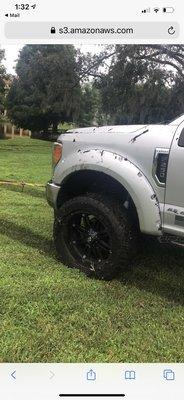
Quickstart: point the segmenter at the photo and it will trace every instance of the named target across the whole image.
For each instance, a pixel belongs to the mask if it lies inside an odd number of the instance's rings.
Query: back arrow
[[[50,378],[48,379],[53,379],[53,378],[55,375],[51,370],[50,373]]]
[[[12,378],[15,379],[16,379],[16,374],[15,376],[16,372],[17,371],[15,371],[11,373]]]

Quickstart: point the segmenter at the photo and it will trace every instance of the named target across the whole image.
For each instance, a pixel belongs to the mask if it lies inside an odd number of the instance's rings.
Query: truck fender
[[[75,153],[70,155],[62,160],[62,182],[59,182],[60,176],[60,171],[59,164],[56,168],[54,176],[55,182],[61,184],[65,178],[76,171],[83,170],[92,170],[104,173],[112,177],[116,180],[127,190],[133,201],[137,211],[139,222],[141,232],[148,234],[160,236],[162,234],[161,229],[161,214],[158,200],[154,190],[147,178],[139,168],[126,157],[109,151],[96,149],[89,149],[85,150],[79,150]]]

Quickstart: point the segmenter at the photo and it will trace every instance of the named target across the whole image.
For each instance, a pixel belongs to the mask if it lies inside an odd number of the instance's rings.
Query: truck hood
[[[169,125],[174,126],[179,126],[183,121],[184,123],[184,115],[182,115],[173,121],[169,123]]]
[[[106,126],[92,127],[78,128],[72,129],[67,131],[67,133],[72,133],[76,134],[81,133],[101,133],[105,132],[128,133],[132,133],[140,131],[151,127],[160,126],[178,126],[181,124],[180,123],[184,122],[184,114],[177,118],[173,121],[167,124],[150,124],[138,125],[140,124],[134,125],[118,125]]]
[[[67,133],[79,134],[80,133],[87,133],[91,134],[109,132],[114,133],[112,132],[121,133],[132,133],[146,129],[149,126],[147,125],[115,125],[113,126],[106,126],[92,127],[78,128],[72,129],[67,131]]]

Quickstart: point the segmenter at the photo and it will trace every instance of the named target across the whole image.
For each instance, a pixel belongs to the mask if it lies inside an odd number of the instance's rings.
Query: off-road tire
[[[126,209],[116,200],[108,198],[100,194],[89,193],[87,194],[75,197],[65,202],[57,213],[54,224],[54,241],[58,256],[62,263],[70,267],[78,268],[88,276],[106,280],[112,280],[120,271],[128,266],[135,255],[137,250],[138,233],[138,229],[135,223],[131,219],[127,209]],[[70,239],[66,240],[65,232],[67,232],[69,221],[73,214],[78,213],[91,213],[104,225],[108,232],[111,244],[111,249],[108,258],[103,260],[92,262],[83,258],[76,258],[72,252],[70,247],[71,245]]]

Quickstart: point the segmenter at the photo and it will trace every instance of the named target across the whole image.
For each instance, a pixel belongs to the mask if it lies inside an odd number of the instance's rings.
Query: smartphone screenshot
[[[27,2],[1,1],[0,8],[0,400],[184,400],[184,145],[184,4],[179,0],[113,1],[81,0],[53,1],[35,0]]]

